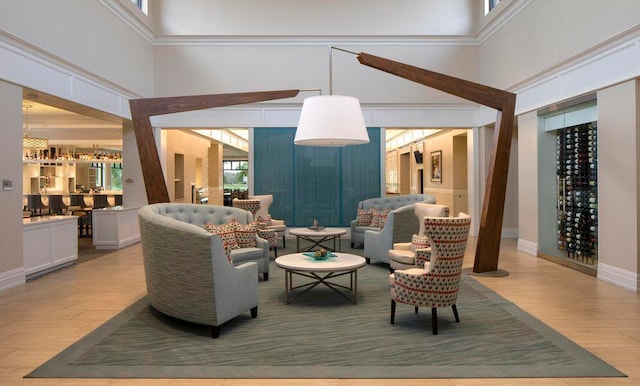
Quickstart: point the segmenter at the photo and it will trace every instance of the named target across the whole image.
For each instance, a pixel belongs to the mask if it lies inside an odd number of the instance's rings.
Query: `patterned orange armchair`
[[[415,306],[415,313],[418,313],[418,307],[431,307],[432,313],[432,326],[433,334],[438,334],[437,315],[437,308],[451,306],[457,323],[459,319],[456,304],[463,262],[471,221],[471,217],[461,212],[457,217],[425,217],[425,232],[429,239],[431,248],[431,260],[425,263],[424,269],[418,268],[412,268],[405,270],[397,270],[389,276],[391,287],[391,324],[395,323],[396,302]]]
[[[275,258],[277,256],[277,242],[278,236],[282,236],[283,240],[283,247],[286,247],[285,240],[285,233],[286,227],[283,220],[273,220],[269,214],[268,209],[273,200],[272,195],[260,195],[258,196],[251,196],[246,199],[234,198],[232,201],[232,206],[246,210],[252,213],[254,220],[258,225],[258,236],[268,241],[270,249],[273,249]]]

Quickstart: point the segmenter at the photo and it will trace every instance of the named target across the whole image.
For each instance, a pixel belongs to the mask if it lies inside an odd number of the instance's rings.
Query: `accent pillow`
[[[371,224],[370,226],[374,227],[383,228],[386,223],[387,218],[389,213],[390,213],[391,209],[388,209],[380,210],[376,208],[372,208],[372,219]]]
[[[230,263],[232,263],[231,250],[239,248],[236,238],[235,231],[238,223],[233,221],[232,221],[222,225],[215,225],[208,222],[204,224],[204,228],[211,233],[216,234],[221,240],[226,256]]]
[[[269,215],[259,215],[257,219],[257,221],[265,224],[268,226],[271,226],[272,224],[272,219],[271,215],[267,214]]]
[[[238,246],[241,248],[256,247],[256,243],[257,227],[255,223],[252,223],[244,226],[237,223],[235,234]]]
[[[359,208],[358,207],[357,214],[357,226],[369,226],[371,225],[372,217],[372,208],[366,210]]]
[[[428,237],[425,235],[421,235],[413,234],[410,249],[410,251],[415,253],[417,249],[424,249],[429,248],[429,246]]]

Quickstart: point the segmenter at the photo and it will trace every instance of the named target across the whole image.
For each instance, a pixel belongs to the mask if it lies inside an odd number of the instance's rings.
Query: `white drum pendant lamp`
[[[360,104],[358,99],[350,96],[332,95],[321,95],[307,98],[304,100],[294,141],[295,145],[318,146],[336,146],[355,145],[368,143],[369,139]]]

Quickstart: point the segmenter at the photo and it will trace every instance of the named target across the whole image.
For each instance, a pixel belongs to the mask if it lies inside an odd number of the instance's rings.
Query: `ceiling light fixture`
[[[332,64],[332,49],[352,53],[348,51],[330,46],[329,55],[329,79],[330,95],[324,95],[309,97],[304,100],[294,140],[295,145],[318,146],[329,146],[336,147],[369,143],[369,139],[359,100],[355,97],[338,95],[333,95]]]
[[[24,105],[23,107],[25,110],[25,123],[23,129],[24,134],[23,137],[23,148],[30,149],[48,149],[48,139],[42,138],[33,138],[29,136],[30,129],[29,122],[29,109],[33,106],[29,105]]]

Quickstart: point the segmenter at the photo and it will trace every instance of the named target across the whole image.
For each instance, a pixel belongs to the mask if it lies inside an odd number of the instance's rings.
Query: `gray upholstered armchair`
[[[218,338],[222,324],[249,310],[253,319],[257,316],[258,296],[258,268],[255,262],[244,263],[234,267],[227,258],[220,238],[195,223],[205,219],[196,213],[198,209],[203,210],[202,215],[206,213],[207,205],[175,204],[162,203],[145,206],[139,210],[140,231],[146,282],[149,302],[155,309],[170,316],[191,322],[212,326],[212,338]]]
[[[406,242],[410,242],[413,234],[418,233],[420,226],[419,222],[414,212],[414,203],[391,211],[388,215],[385,226],[381,229],[376,231],[367,229],[364,233],[364,256],[368,264],[373,259],[385,263],[389,263],[388,251],[393,248],[393,243]]]
[[[357,211],[368,211],[374,208],[378,210],[383,210],[390,209],[392,210],[419,202],[431,203],[435,203],[435,197],[429,194],[413,194],[409,195],[400,195],[366,199],[358,203]],[[365,231],[381,231],[380,227],[372,226],[361,222],[359,218],[357,218],[351,222],[351,247],[354,248],[356,244],[365,244]]]

